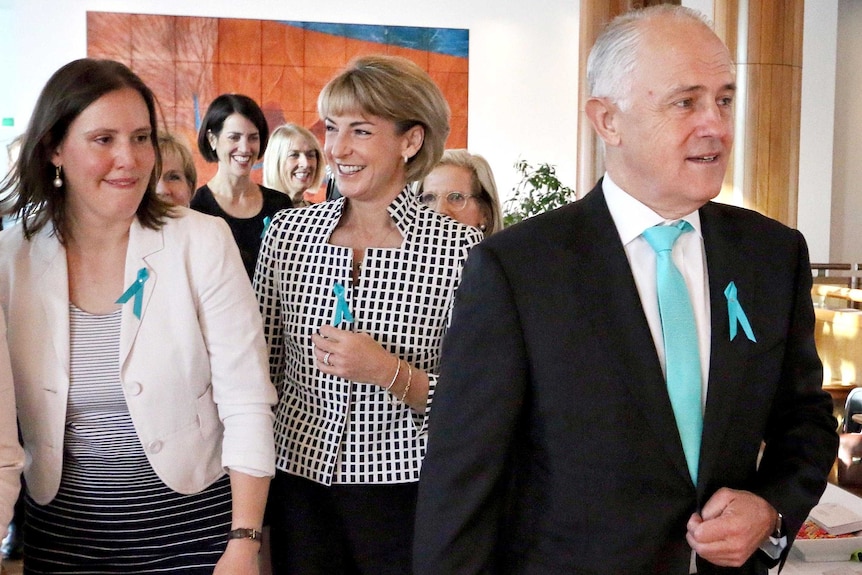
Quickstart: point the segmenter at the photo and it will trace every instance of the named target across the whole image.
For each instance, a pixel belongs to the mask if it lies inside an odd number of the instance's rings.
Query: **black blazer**
[[[830,397],[822,389],[822,369],[814,345],[810,271],[806,245],[800,233],[752,211],[709,202],[700,211],[710,285],[712,347],[698,486],[691,483],[657,354],[630,268],[599,183],[584,199],[490,237],[473,250],[464,269],[450,330],[444,342],[441,374],[430,419],[429,449],[421,474],[414,550],[416,575],[485,573],[564,574],[688,573],[690,550],[685,540],[686,521],[720,486],[749,490],[763,497],[784,514],[787,531],[793,535],[820,496],[838,447]],[[741,329],[731,342],[725,287],[733,280],[757,341],[750,342]],[[699,559],[699,573],[766,573],[758,552],[742,570],[721,570]],[[761,440],[767,444],[759,470],[756,463]]]

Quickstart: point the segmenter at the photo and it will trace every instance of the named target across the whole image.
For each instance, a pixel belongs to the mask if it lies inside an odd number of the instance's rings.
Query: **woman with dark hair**
[[[318,99],[318,109],[326,127],[324,151],[343,197],[339,199],[277,214],[262,245],[255,281],[270,349],[271,377],[281,391],[276,417],[277,469],[268,505],[274,574],[323,575],[353,574],[402,575],[409,573],[417,483],[427,440],[426,424],[436,382],[443,337],[462,268],[470,248],[481,239],[480,232],[418,205],[408,183],[421,179],[440,159],[449,130],[447,101],[427,73],[409,59],[369,55],[354,62],[325,86]]]
[[[265,229],[277,211],[293,206],[290,197],[275,190],[261,186],[252,181],[251,174],[255,162],[263,157],[269,137],[269,129],[262,110],[250,97],[238,94],[222,94],[211,103],[202,122],[198,135],[198,149],[206,161],[219,164],[215,175],[208,183],[197,190],[191,202],[191,209],[226,219],[239,248],[248,276],[252,278],[261,242]]]
[[[155,192],[159,163],[154,95],[131,70],[116,61],[83,59],[66,64],[50,78],[38,100],[15,167],[0,186],[0,197],[13,188],[17,193],[0,205],[0,214],[17,212],[22,224],[0,233],[0,304],[6,314],[18,414],[26,457],[25,573],[256,573],[263,510],[274,461],[271,406],[277,398],[268,377],[266,353],[258,308],[226,223],[161,201]]]

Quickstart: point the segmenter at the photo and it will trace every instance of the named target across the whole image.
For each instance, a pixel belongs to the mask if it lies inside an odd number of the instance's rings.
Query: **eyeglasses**
[[[478,197],[475,195],[453,191],[444,196],[446,203],[449,207],[456,211],[462,210],[466,205],[468,199]],[[430,192],[426,192],[419,196],[418,201],[429,208],[436,209],[440,199],[440,195]]]

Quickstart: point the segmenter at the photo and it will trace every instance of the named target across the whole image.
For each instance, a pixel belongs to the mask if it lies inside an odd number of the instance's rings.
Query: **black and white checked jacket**
[[[327,243],[342,214],[345,198],[297,209],[280,211],[271,221],[259,255],[254,284],[261,308],[270,356],[270,375],[279,392],[275,426],[276,468],[324,484],[392,484],[418,481],[427,441],[426,417],[398,402],[378,386],[323,374],[315,367],[310,336],[322,325],[331,323],[336,304],[333,286],[336,281],[344,285],[347,302],[356,322],[341,327],[371,334],[384,348],[429,374],[429,411],[439,368],[442,339],[447,327],[462,268],[470,248],[481,240],[481,233],[418,204],[408,187],[387,208],[404,240],[400,248],[367,248],[358,287],[352,281],[352,249]]]

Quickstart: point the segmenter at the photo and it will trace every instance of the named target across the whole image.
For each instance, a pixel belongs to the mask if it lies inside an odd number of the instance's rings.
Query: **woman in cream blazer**
[[[0,202],[0,213],[18,213],[22,223],[0,234],[0,306],[6,311],[10,354],[24,449],[27,453],[25,562],[32,573],[149,573],[180,572],[189,575],[256,574],[265,501],[274,466],[272,406],[277,398],[270,381],[260,313],[233,239],[224,221],[160,202],[156,195],[156,176],[160,162],[156,138],[156,106],[151,90],[122,63],[84,58],[65,65],[52,76],[39,98],[12,175],[0,185],[0,198],[12,191],[12,201]]]
[[[269,382],[267,357],[262,337],[260,312],[230,233],[224,221],[176,206],[175,216],[160,231],[143,228],[136,220],[131,227],[125,274],[127,284],[134,284],[139,269],[148,269],[148,278],[144,284],[140,319],[132,313],[123,313],[120,340],[120,374],[123,391],[144,450],[157,475],[173,490],[185,494],[198,492],[224,474],[226,468],[241,467],[274,473],[271,406],[277,399]],[[10,348],[24,446],[31,459],[25,471],[28,494],[40,505],[52,501],[61,479],[66,408],[70,381],[69,304],[66,252],[48,227],[27,241],[17,226],[0,233],[0,302],[8,315]]]

